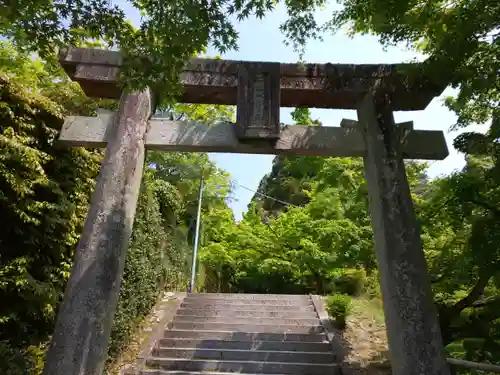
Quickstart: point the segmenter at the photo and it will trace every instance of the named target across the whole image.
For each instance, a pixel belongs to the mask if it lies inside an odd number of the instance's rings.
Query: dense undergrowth
[[[98,107],[114,109],[116,102],[88,99],[76,84],[69,82],[65,74],[48,63],[22,54],[9,44],[1,42],[0,49],[0,208],[1,216],[0,245],[0,373],[7,375],[36,375],[41,373],[46,348],[53,330],[57,312],[71,268],[75,249],[95,184],[102,158],[102,150],[70,149],[59,147],[56,142],[65,114],[93,115]],[[133,232],[128,252],[117,311],[115,315],[108,352],[109,362],[113,361],[128,343],[136,327],[149,312],[164,290],[185,290],[190,269],[198,184],[203,165],[208,193],[216,186],[222,186],[220,198],[213,193],[205,200],[203,209],[208,215],[213,210],[227,207],[224,199],[229,188],[226,174],[215,167],[204,154],[167,154],[149,153],[142,183]],[[209,108],[200,106],[195,115],[202,119],[207,113],[222,117],[232,114],[225,108]],[[180,106],[177,110],[181,115],[190,107]]]

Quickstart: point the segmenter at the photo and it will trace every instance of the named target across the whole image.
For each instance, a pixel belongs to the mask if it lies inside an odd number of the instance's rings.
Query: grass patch
[[[370,299],[365,297],[361,297],[352,300],[352,313],[357,316],[361,316],[370,318],[379,324],[385,324],[385,318],[383,310],[382,302],[379,298]]]

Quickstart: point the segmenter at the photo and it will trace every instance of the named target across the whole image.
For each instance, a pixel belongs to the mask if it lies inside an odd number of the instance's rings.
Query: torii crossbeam
[[[343,121],[340,127],[329,127],[290,125],[282,127],[279,137],[275,142],[255,145],[251,143],[239,141],[234,129],[235,124],[229,123],[206,124],[192,121],[180,121],[158,118],[148,120],[148,127],[145,136],[145,146],[147,150],[190,152],[213,152],[259,154],[278,154],[347,157],[363,157],[367,151],[362,132],[352,125],[352,120]],[[113,125],[114,112],[100,112],[97,117],[74,116],[67,117],[59,138],[59,143],[69,147],[91,147],[95,148],[106,147]],[[402,127],[406,135],[401,138],[402,156],[407,159],[436,160],[444,159],[449,153],[442,131],[414,130],[412,121],[397,125]]]
[[[391,87],[391,108],[397,111],[420,110],[425,108],[435,96],[439,95],[444,89],[443,84],[431,82],[419,73],[419,64],[287,64],[264,62],[262,64],[272,68],[277,75],[281,97],[279,103],[279,107],[306,107],[340,109],[357,109],[359,102],[376,81],[383,78]],[[248,64],[259,64],[259,62],[192,58],[180,76],[184,89],[178,102],[191,103],[236,105],[240,71],[242,66]],[[60,54],[61,65],[72,79],[78,82],[88,96],[119,99],[123,90],[117,84],[117,76],[123,61],[121,52],[95,49],[72,48],[62,50]],[[415,74],[413,79],[408,76],[409,71]]]
[[[192,59],[181,76],[183,91],[180,102],[191,103],[238,105],[238,120],[236,124],[204,124],[182,121],[150,120],[145,145],[148,149],[168,151],[230,152],[264,154],[298,154],[322,156],[364,156],[366,152],[362,132],[351,126],[347,127],[279,126],[279,107],[299,106],[357,109],[359,103],[378,80],[383,79],[389,90],[392,110],[422,110],[443,88],[415,78],[412,82],[402,73],[419,65],[413,64],[396,65],[298,64],[289,64],[250,62],[207,59]],[[119,52],[93,49],[71,49],[60,52],[61,64],[69,75],[78,82],[89,96],[120,99],[121,91],[116,78],[123,58]],[[69,117],[65,123],[60,139],[68,146],[104,147],[107,141],[105,137],[112,124],[112,117],[102,114],[99,118]],[[403,158],[435,160],[444,159],[448,154],[445,138],[441,131],[413,130],[412,124],[401,139]],[[238,94],[237,87],[242,85],[242,78],[248,79],[249,70],[255,77],[257,69],[267,74],[267,87],[262,87],[262,91],[270,93],[267,102],[262,104],[260,124],[255,127],[255,119],[251,112],[257,103],[254,97]],[[259,142],[258,147],[242,140],[265,138],[276,141],[269,143]],[[257,136],[247,136],[258,127]]]
[[[121,98],[117,113],[100,112],[97,117],[68,117],[61,132],[60,143],[70,146],[106,147],[105,156],[82,234],[46,361],[43,375],[102,375],[113,315],[116,307],[128,242],[131,233],[142,173],[146,148],[169,151],[231,152],[363,157],[373,226],[393,375],[448,375],[436,309],[433,302],[425,259],[406,174],[403,159],[444,159],[448,154],[443,132],[414,130],[412,122],[395,124],[393,110],[420,110],[444,90],[446,83],[431,82],[417,73],[419,65],[356,65],[310,64],[306,65],[199,59],[193,59],[181,75],[184,90],[180,102],[237,105],[237,124],[202,124],[150,118],[153,110],[150,90],[123,94],[117,78],[122,61],[120,52],[69,48],[61,52],[61,63],[72,79],[78,81],[88,96]],[[279,106],[357,109],[358,120],[343,120],[340,127],[280,126]]]

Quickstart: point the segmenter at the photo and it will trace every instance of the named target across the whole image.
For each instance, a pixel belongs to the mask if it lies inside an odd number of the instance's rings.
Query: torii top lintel
[[[433,98],[441,94],[447,84],[431,82],[420,74],[407,74],[413,68],[418,68],[419,64],[392,64],[388,65],[366,64],[361,65],[351,64],[282,64],[278,65],[281,73],[280,80],[280,107],[301,107],[347,109],[356,109],[364,94],[378,81],[383,79],[385,85],[390,88],[392,110],[423,110]],[[230,60],[192,58],[181,75],[181,79],[184,89],[179,102],[191,103],[237,105],[238,68],[243,64],[254,63]],[[98,49],[82,48],[69,48],[61,50],[59,58],[62,66],[71,78],[79,83],[86,94],[93,97],[110,98],[119,98],[122,90],[117,84],[117,75],[122,62],[121,52]],[[261,63],[274,65],[278,63]]]

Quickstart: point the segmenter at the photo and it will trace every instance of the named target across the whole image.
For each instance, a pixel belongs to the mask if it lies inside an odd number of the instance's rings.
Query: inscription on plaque
[[[236,134],[240,141],[247,141],[252,142],[260,140],[267,140],[274,141],[279,138],[280,80],[280,63],[249,62],[240,64],[238,71],[237,114]]]
[[[257,74],[255,80],[254,86],[253,109],[253,113],[252,120],[249,126],[255,128],[266,127],[265,114],[264,108],[265,102],[265,77],[261,74]]]

